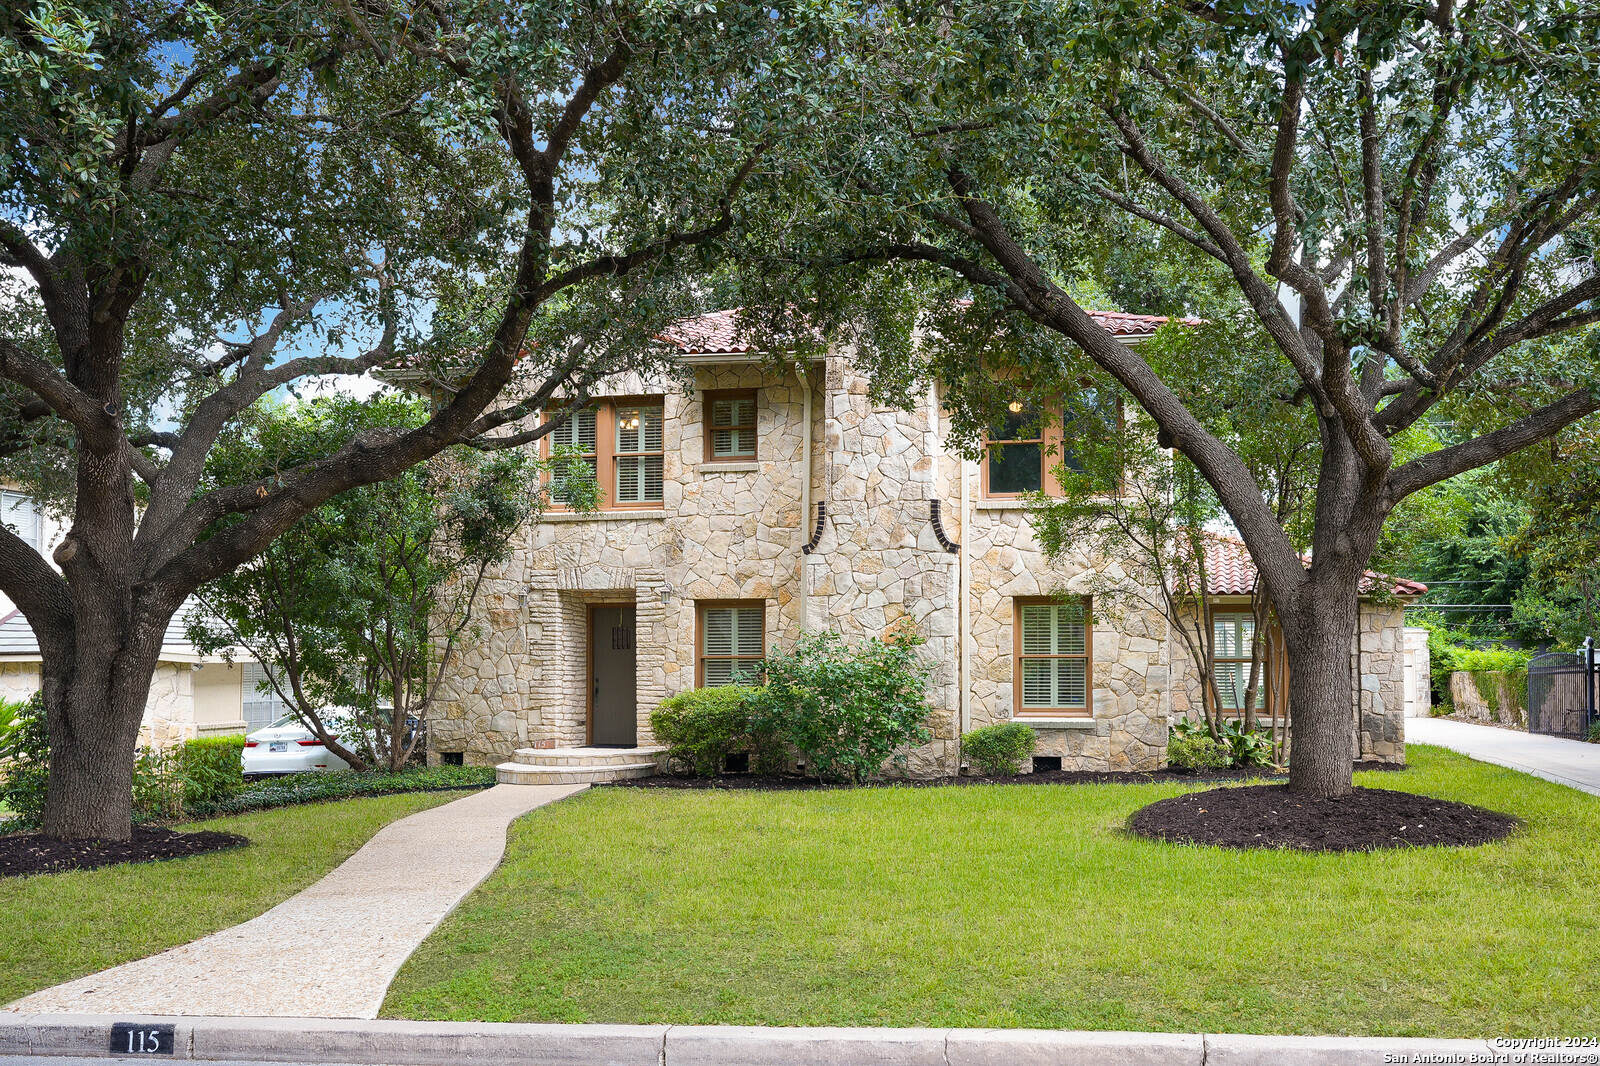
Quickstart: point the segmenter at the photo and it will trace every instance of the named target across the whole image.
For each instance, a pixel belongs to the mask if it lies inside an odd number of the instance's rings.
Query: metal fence
[[[1535,657],[1529,662],[1527,718],[1529,732],[1583,739],[1595,720],[1596,682],[1596,654],[1591,642],[1585,641],[1585,647],[1576,652],[1547,653]]]

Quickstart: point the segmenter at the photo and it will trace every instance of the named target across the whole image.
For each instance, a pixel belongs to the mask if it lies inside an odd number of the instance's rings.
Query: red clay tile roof
[[[1217,534],[1207,534],[1205,553],[1206,576],[1210,595],[1224,596],[1252,594],[1257,573],[1250,559],[1249,552],[1242,540]],[[1361,593],[1370,593],[1379,582],[1392,583],[1391,593],[1396,596],[1419,596],[1427,591],[1427,585],[1410,579],[1390,577],[1368,570],[1360,586]]]
[[[684,354],[748,354],[755,349],[738,335],[737,308],[710,313],[680,322],[662,331],[658,338],[676,347]],[[1153,333],[1170,320],[1167,316],[1144,315],[1119,312],[1090,312],[1093,319],[1115,337],[1142,336]],[[1181,319],[1187,324],[1200,325],[1201,319]]]

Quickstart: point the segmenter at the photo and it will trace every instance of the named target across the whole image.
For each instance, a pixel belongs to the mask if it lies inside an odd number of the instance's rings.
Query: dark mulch
[[[179,833],[167,828],[135,826],[130,841],[60,841],[35,833],[14,834],[0,837],[0,878],[58,872],[74,869],[92,869],[115,864],[159,861],[245,846],[250,840],[237,834],[209,831]]]
[[[1194,784],[1198,783],[1271,779],[1282,776],[1269,770],[1251,769],[1195,773],[1172,770],[1148,771],[1087,771],[1067,770],[1038,772],[1009,777],[990,777],[975,775],[921,779],[889,779],[869,783],[866,787],[938,787],[1003,784],[1011,785],[1022,784],[1143,784],[1155,782]],[[614,782],[601,787],[690,790],[716,789],[766,791],[810,790],[847,787],[796,774],[768,775],[741,773],[704,778],[677,774],[668,774]],[[1355,770],[1403,770],[1405,766],[1373,762],[1355,764]]]
[[[1386,789],[1358,788],[1346,797],[1321,799],[1292,794],[1285,785],[1258,785],[1208,790],[1165,799],[1134,812],[1127,827],[1137,835],[1169,842],[1203,844],[1232,848],[1285,848],[1309,851],[1358,851],[1417,846],[1474,846],[1506,838],[1521,824],[1516,817],[1465,804]]]

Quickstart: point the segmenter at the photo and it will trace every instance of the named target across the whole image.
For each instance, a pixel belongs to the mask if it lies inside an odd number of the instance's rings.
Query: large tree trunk
[[[1347,595],[1316,597],[1316,607],[1305,612],[1298,624],[1284,624],[1283,633],[1289,664],[1289,705],[1294,725],[1290,758],[1290,790],[1320,797],[1344,796],[1352,792],[1353,736],[1351,642],[1355,635],[1359,604],[1354,586]]]
[[[79,651],[68,664],[56,663],[43,688],[50,738],[50,771],[42,828],[47,836],[62,839],[128,840],[131,834],[132,778],[138,735],[159,653],[161,625],[153,641],[148,634],[79,632]]]

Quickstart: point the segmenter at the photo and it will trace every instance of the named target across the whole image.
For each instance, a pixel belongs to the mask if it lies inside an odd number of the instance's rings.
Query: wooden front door
[[[589,743],[598,746],[635,747],[637,742],[635,619],[636,611],[633,605],[597,605],[590,609],[590,672]]]

